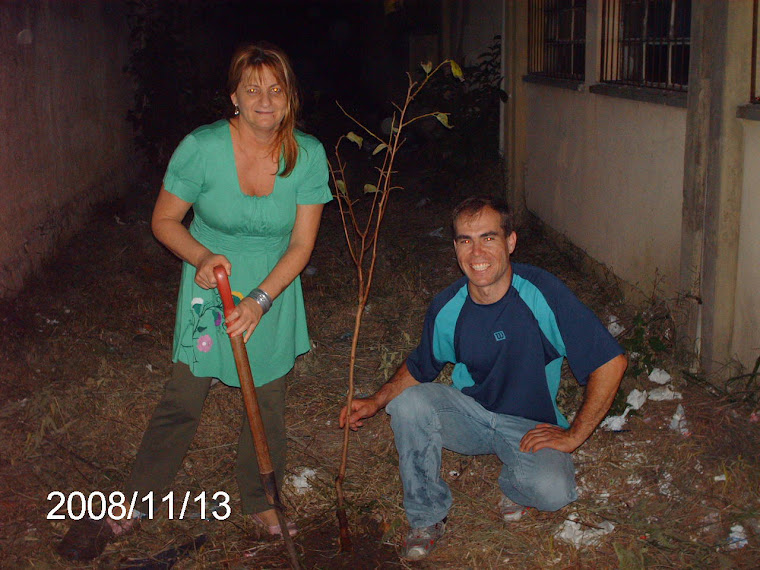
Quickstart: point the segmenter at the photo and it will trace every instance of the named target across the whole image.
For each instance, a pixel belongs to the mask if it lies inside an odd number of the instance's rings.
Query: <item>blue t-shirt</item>
[[[479,305],[468,295],[467,278],[463,277],[435,297],[427,313],[420,343],[407,359],[408,370],[418,382],[432,382],[447,362],[455,363],[452,377],[454,386],[473,398],[490,411],[568,427],[567,421],[556,406],[556,398],[560,382],[562,361],[566,357],[577,381],[585,385],[592,372],[624,351],[594,314],[556,277],[542,269],[524,264],[512,263],[513,274],[511,286],[503,298],[493,304]]]

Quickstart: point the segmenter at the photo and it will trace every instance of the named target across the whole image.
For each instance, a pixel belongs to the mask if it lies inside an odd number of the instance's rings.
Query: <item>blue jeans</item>
[[[536,426],[538,422],[518,417],[490,412],[473,399],[453,387],[435,383],[423,383],[408,388],[390,402],[386,409],[391,416],[391,423],[399,456],[400,472],[404,490],[404,506],[411,528],[419,528],[435,524],[446,516],[452,504],[451,490],[441,477],[441,453],[443,448],[465,455],[496,454],[503,464],[498,484],[505,495],[518,504],[548,511],[558,510],[576,499],[575,470],[570,454],[551,449],[543,449],[533,453],[519,451],[519,442],[525,433]]]

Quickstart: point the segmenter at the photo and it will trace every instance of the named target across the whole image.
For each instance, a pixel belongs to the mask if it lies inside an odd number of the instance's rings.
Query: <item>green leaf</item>
[[[355,143],[360,149],[362,146],[363,142],[363,138],[352,131],[345,135],[347,139]]]
[[[377,154],[383,150],[387,148],[387,144],[383,143],[379,143],[372,153],[373,156]]]
[[[449,124],[448,119],[449,113],[445,113],[438,112],[434,113],[434,115],[437,120],[447,128],[449,129],[453,128],[453,126]]]
[[[429,61],[425,62],[420,62],[420,64],[423,69],[428,76],[431,72],[432,68],[432,63]]]
[[[370,193],[377,193],[379,189],[375,186],[371,184],[365,184],[364,187],[364,192],[365,194]]]
[[[667,346],[666,345],[661,338],[657,337],[651,337],[649,340],[649,346],[656,352],[663,352],[667,350]]]
[[[463,72],[461,68],[455,61],[451,60],[450,62],[451,70],[453,76],[461,81],[464,81],[464,77]]]
[[[342,180],[336,180],[335,184],[336,184],[337,189],[342,195],[346,196],[348,195],[347,190],[346,183]]]

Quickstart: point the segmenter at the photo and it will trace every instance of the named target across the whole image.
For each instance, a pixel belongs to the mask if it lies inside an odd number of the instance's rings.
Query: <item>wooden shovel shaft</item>
[[[292,539],[289,533],[280,500],[264,426],[259,407],[252,374],[246,348],[242,334],[230,338],[234,358],[240,382],[244,403],[252,434],[262,485],[267,499],[275,510],[292,566],[296,570],[300,569]],[[217,281],[217,286],[223,305],[225,317],[229,317],[235,308],[227,274],[223,266],[215,266],[214,275]]]
[[[273,472],[273,468],[267,440],[265,434],[265,430],[261,416],[246,348],[242,334],[230,338],[234,358],[239,378],[246,410],[252,433],[261,475]],[[223,305],[225,317],[229,316],[234,311],[235,306],[226,272],[223,266],[218,266],[213,269],[217,282],[217,286]]]
[[[261,415],[247,352],[242,335],[230,338],[233,354],[235,360],[246,410],[252,433],[261,475],[273,472],[273,467],[263,422]]]

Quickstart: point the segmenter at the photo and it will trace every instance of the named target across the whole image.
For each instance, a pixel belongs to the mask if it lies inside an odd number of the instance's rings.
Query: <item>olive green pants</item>
[[[212,378],[194,376],[186,364],[179,362],[174,365],[171,377],[165,387],[164,396],[156,408],[144,435],[124,491],[128,499],[136,490],[140,499],[152,490],[154,508],[161,507],[161,497],[165,496],[181,465],[198,427],[204,402],[210,389]],[[285,377],[256,388],[256,393],[265,429],[278,489],[282,488],[286,457],[286,439],[284,415],[285,407]],[[243,410],[243,421],[237,449],[236,474],[244,514],[257,513],[271,508],[261,485],[258,463],[247,416]],[[144,503],[136,508],[147,515],[149,507]],[[218,491],[229,491],[225,489],[202,489],[210,495]],[[185,490],[176,490],[174,501],[178,500],[178,493],[184,494]]]

